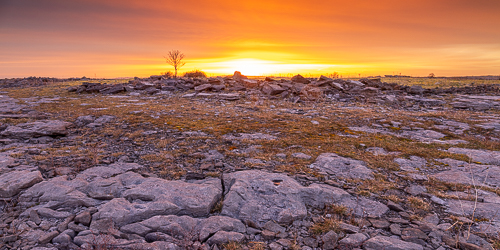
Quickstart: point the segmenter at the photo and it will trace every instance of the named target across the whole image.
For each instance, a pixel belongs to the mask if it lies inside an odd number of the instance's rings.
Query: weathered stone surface
[[[156,215],[175,214],[182,210],[173,203],[166,201],[150,202],[146,204],[131,203],[127,200],[123,198],[116,198],[103,205],[99,208],[99,212],[93,215],[93,220],[97,220],[105,218],[110,218],[119,226],[125,225],[152,217]]]
[[[317,169],[321,172],[323,172],[331,176],[338,177],[353,179],[373,179],[373,172],[367,168],[365,162],[361,161],[343,157],[333,153],[324,153],[319,155],[314,163],[309,166],[312,168]]]
[[[76,216],[74,220],[76,224],[77,223],[80,223],[86,226],[89,226],[92,218],[90,212],[88,211],[84,211]]]
[[[379,217],[383,215],[389,211],[389,208],[385,205],[379,202],[368,199],[363,197],[359,198],[350,197],[352,198],[347,198],[342,201],[343,205],[353,210],[353,213],[357,216],[362,216]]]
[[[323,249],[328,250],[332,250],[336,248],[337,247],[338,235],[333,231],[329,231],[329,232],[322,236],[321,238],[323,242],[322,250]]]
[[[109,178],[124,173],[128,171],[135,170],[142,168],[142,166],[138,164],[134,163],[117,163],[106,166],[100,166],[87,169],[77,175],[77,178],[80,178],[89,182],[99,178]]]
[[[473,201],[455,200],[447,200],[447,208],[446,212],[456,215],[463,216],[470,216],[474,213],[475,217],[480,218],[487,218],[494,221],[500,221],[500,218],[497,211],[500,211],[500,203],[487,203],[479,202],[475,204]]]
[[[52,243],[59,244],[69,244],[72,240],[72,239],[68,234],[62,233],[52,239]]]
[[[423,247],[420,245],[415,243],[407,242],[397,239],[389,237],[383,236],[377,236],[370,239],[363,244],[364,249],[369,250],[391,249],[392,250],[423,250]]]
[[[500,165],[500,153],[499,151],[479,150],[475,149],[459,148],[451,148],[447,150],[449,151],[448,152],[456,154],[463,154],[467,156],[471,157],[474,162],[478,162],[484,164]]]
[[[443,159],[438,160],[449,165],[452,169],[445,171],[432,175],[432,177],[445,182],[454,183],[464,184],[469,185],[478,185],[483,186],[485,185],[493,187],[500,187],[500,166],[496,165],[487,165],[472,163],[468,163],[451,159]]]
[[[292,82],[302,83],[304,84],[308,84],[310,81],[299,74],[294,76],[291,79]]]
[[[65,176],[61,176],[45,181],[39,183],[26,190],[20,197],[20,202],[32,202],[47,203],[45,206],[52,209],[65,208],[74,208],[80,206],[90,207],[99,204],[98,201],[88,197],[85,193],[77,190],[79,188],[86,187],[87,182],[80,179],[76,179],[68,181]]]
[[[328,203],[340,202],[343,198],[350,197],[345,191],[325,185],[321,185],[315,184],[308,187],[304,187],[299,184],[293,179],[285,175],[251,170],[231,173],[224,176],[225,185],[229,192],[225,195],[224,204],[221,214],[231,217],[254,222],[259,226],[270,220],[274,220],[279,223],[283,223],[287,224],[303,218],[307,215],[306,205],[321,207]]]
[[[59,232],[57,231],[53,231],[48,233],[47,233],[38,239],[38,243],[43,244],[45,244],[49,242],[55,237],[59,235]]]
[[[201,92],[204,91],[208,91],[212,89],[212,85],[207,83],[208,84],[203,84],[195,87],[195,91]]]
[[[259,133],[251,134],[243,133],[239,133],[239,136],[228,135],[224,135],[223,138],[227,140],[273,140],[277,139],[276,137],[271,135]]]
[[[0,153],[0,174],[2,171],[2,169],[4,169],[8,167],[13,166],[15,163],[15,159],[5,154]]]
[[[211,235],[219,231],[224,231],[241,233],[245,233],[246,231],[245,225],[239,220],[228,217],[222,216],[213,216],[206,219],[201,220],[196,230],[199,234],[199,241],[203,242]]]
[[[0,175],[0,198],[8,198],[13,196],[19,193],[23,189],[28,188],[39,182],[43,181],[42,174],[38,171],[13,171]]]
[[[281,86],[274,84],[265,84],[262,89],[262,92],[267,95],[277,95],[285,91],[287,89],[282,88]]]
[[[410,156],[410,159],[398,158],[394,159],[394,163],[395,162],[400,166],[400,170],[405,171],[417,171],[418,169],[422,169],[426,166],[427,162],[424,158],[419,157],[415,156]]]
[[[50,136],[63,136],[68,133],[67,129],[72,125],[72,123],[56,120],[51,120],[47,121],[37,121],[35,122],[18,124],[14,126],[10,126],[0,133],[1,136],[15,138],[27,139],[35,137]]]
[[[230,242],[241,242],[246,238],[243,234],[235,232],[218,231],[217,233],[216,233],[211,237],[207,240],[207,243],[211,245],[216,244],[218,245]]]
[[[49,208],[39,208],[38,210],[37,208],[37,213],[42,217],[53,218],[60,219],[64,219],[72,215],[71,214],[71,213],[64,211],[56,211]]]
[[[364,241],[365,241],[369,238],[368,237],[366,234],[362,233],[357,233],[355,234],[351,234],[339,241],[339,245],[349,247],[358,247],[362,245]]]

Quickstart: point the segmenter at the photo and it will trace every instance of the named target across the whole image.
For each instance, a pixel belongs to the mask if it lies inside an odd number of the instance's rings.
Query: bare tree
[[[166,60],[166,62],[174,67],[175,72],[174,76],[177,77],[177,72],[181,67],[185,65],[185,62],[181,61],[183,60],[185,55],[178,50],[172,50],[168,52],[168,56],[164,56],[164,57]]]

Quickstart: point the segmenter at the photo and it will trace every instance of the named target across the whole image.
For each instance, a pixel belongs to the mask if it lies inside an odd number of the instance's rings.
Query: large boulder
[[[314,184],[308,187],[303,186],[293,179],[283,174],[271,173],[253,170],[230,173],[224,176],[224,181],[227,192],[223,204],[221,215],[250,221],[260,226],[264,225],[267,221],[273,220],[279,223],[288,224],[296,220],[304,219],[307,214],[306,206],[312,206],[321,208],[328,204],[339,202],[343,199],[350,197],[348,193],[340,189],[325,185]]]
[[[1,136],[13,138],[27,139],[36,137],[49,136],[62,136],[67,135],[68,131],[66,130],[74,124],[58,120],[49,120],[47,121],[39,121],[19,124],[14,126],[10,126],[0,133]]]
[[[111,218],[117,225],[121,226],[146,219],[158,215],[170,215],[174,214],[196,216],[194,217],[207,216],[210,212],[211,208],[215,205],[222,195],[222,188],[220,180],[216,179],[208,179],[192,183],[180,181],[169,181],[157,178],[143,178],[121,194],[121,198],[115,198],[99,207],[99,211],[93,215],[93,219],[98,219]]]

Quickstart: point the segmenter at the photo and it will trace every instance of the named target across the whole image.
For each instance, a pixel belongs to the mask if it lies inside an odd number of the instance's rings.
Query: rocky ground
[[[380,79],[313,79],[296,76],[290,79],[249,79],[236,72],[233,77],[201,79],[164,79],[160,76],[130,80],[48,79],[36,78],[0,80],[0,219],[0,249],[364,249],[500,249],[500,88],[496,80],[431,88],[408,84],[388,83]]]

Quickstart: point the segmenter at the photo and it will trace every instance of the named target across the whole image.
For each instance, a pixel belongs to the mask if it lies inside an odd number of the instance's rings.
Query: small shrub
[[[166,72],[162,72],[160,73],[163,77],[164,78],[170,78],[174,77],[174,74],[170,71]]]
[[[184,75],[184,77],[199,78],[206,78],[207,76],[205,72],[198,70],[193,70],[195,71],[186,72]]]

